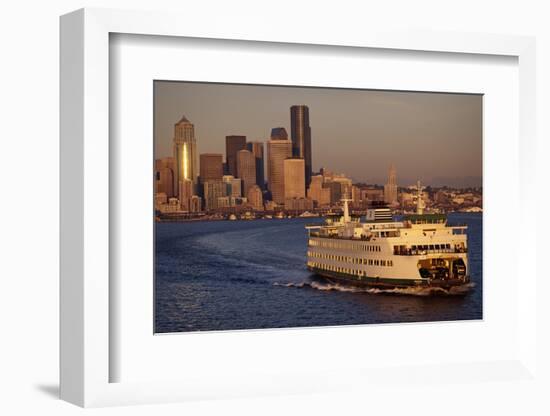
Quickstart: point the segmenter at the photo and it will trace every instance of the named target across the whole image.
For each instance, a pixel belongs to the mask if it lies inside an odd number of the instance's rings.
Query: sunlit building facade
[[[174,160],[171,156],[166,158],[158,159],[155,162],[155,193],[164,193],[169,198],[174,197]]]
[[[203,183],[204,207],[205,210],[208,211],[214,210],[218,208],[218,198],[226,196],[226,185],[220,180],[214,180],[212,181],[207,181]]]
[[[212,180],[221,180],[223,175],[223,158],[222,154],[207,153],[205,154],[200,154],[200,178],[201,182]]]
[[[312,200],[308,198],[288,198],[286,199],[285,200],[285,210],[296,211],[301,211],[312,210],[314,206]]]
[[[253,153],[247,150],[242,150],[237,153],[237,177],[241,179],[242,183],[242,194],[247,196],[248,190],[251,186],[256,185],[256,162]]]
[[[297,158],[285,159],[283,163],[284,169],[284,194],[285,200],[289,198],[305,198],[305,166],[304,159]]]
[[[292,142],[287,139],[272,138],[267,144],[267,159],[268,181],[268,188],[272,196],[272,200],[278,204],[284,204],[285,195],[284,194],[284,160],[292,157]]]
[[[324,179],[322,175],[316,175],[312,176],[310,185],[308,189],[307,195],[316,205],[320,207],[330,205],[330,189],[324,186]]]
[[[248,190],[247,197],[248,201],[254,210],[263,210],[263,202],[262,191],[258,185],[252,185]]]
[[[181,211],[187,212],[191,211],[191,199],[194,193],[194,187],[193,182],[189,179],[184,179],[180,181],[178,191],[180,207]]]
[[[175,130],[173,142],[174,162],[174,169],[175,173],[174,184],[175,189],[174,192],[178,196],[180,180],[191,180],[194,188],[196,187],[198,172],[196,146],[196,141],[194,131],[194,126],[184,115],[175,125]]]
[[[242,180],[231,175],[223,175],[222,180],[226,186],[226,195],[230,197],[241,197],[242,195]]]

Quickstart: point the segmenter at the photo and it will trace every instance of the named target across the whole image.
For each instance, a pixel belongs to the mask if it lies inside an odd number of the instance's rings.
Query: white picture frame
[[[484,372],[487,378],[537,382],[536,339],[536,272],[533,259],[534,252],[524,243],[536,241],[535,228],[524,226],[533,219],[530,208],[534,203],[532,178],[535,166],[535,42],[533,38],[503,35],[452,33],[362,31],[360,36],[344,33],[327,38],[322,28],[304,33],[292,28],[281,32],[277,26],[251,27],[246,36],[234,33],[231,26],[202,27],[186,18],[186,26],[180,23],[185,17],[176,14],[92,9],[83,9],[61,17],[61,340],[61,398],[84,407],[188,400],[198,398],[235,397],[263,394],[331,391],[376,384],[378,379],[390,384],[393,378],[406,378],[406,374],[422,374],[420,383],[433,383],[444,370],[464,382],[478,383],[484,378],[470,376]],[[522,261],[525,285],[517,291],[517,318],[520,323],[516,355],[506,360],[463,363],[459,365],[451,362],[405,369],[369,368],[369,372],[348,368],[332,369],[322,383],[316,374],[279,373],[261,380],[242,380],[235,374],[223,374],[219,380],[190,378],[176,381],[111,382],[110,365],[119,358],[110,348],[110,317],[111,299],[109,246],[110,230],[109,192],[110,182],[109,136],[109,35],[115,33],[142,35],[272,42],[284,44],[329,45],[336,47],[377,48],[389,50],[428,51],[442,53],[499,55],[517,57],[519,70],[519,122],[520,156],[518,240],[518,261]]]

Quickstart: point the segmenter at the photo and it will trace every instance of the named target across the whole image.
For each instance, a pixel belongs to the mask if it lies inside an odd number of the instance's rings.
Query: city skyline
[[[297,128],[291,124],[292,107],[298,105],[307,106],[307,119],[302,127],[311,140],[312,172],[318,172],[322,167],[348,176],[355,182],[386,184],[388,165],[393,164],[399,168],[399,186],[414,184],[418,178],[427,185],[461,187],[482,186],[481,96],[477,95],[310,88],[155,81],[155,158],[169,157],[172,153],[174,120],[180,120],[182,113],[194,124],[197,154],[209,153],[222,154],[227,161],[226,136],[246,136],[246,142],[262,142],[266,147],[272,129],[282,127],[291,132]],[[260,105],[259,94],[264,94],[264,105]],[[370,139],[358,140],[359,135]],[[385,124],[391,117],[395,119]],[[263,131],[262,135],[253,132]]]

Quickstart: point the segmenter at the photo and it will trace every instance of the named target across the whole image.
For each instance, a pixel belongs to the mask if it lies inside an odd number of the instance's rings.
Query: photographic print
[[[468,94],[188,82],[154,81],[154,131],[155,333],[163,333],[469,320],[482,319],[482,94]]]

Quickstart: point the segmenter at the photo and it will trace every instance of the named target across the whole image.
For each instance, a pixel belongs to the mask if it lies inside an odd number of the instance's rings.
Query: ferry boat
[[[351,218],[348,205],[349,199],[343,199],[344,207],[344,215],[335,220],[328,218],[325,224],[305,226],[308,232],[307,269],[331,282],[363,286],[385,288],[420,287],[439,287],[447,290],[455,286],[467,285],[470,281],[469,273],[466,225],[449,225],[445,214],[423,214],[423,201],[420,197],[422,188],[418,182],[417,213],[406,215],[395,221],[388,207],[372,207],[367,210],[366,221],[362,222],[356,218]]]

